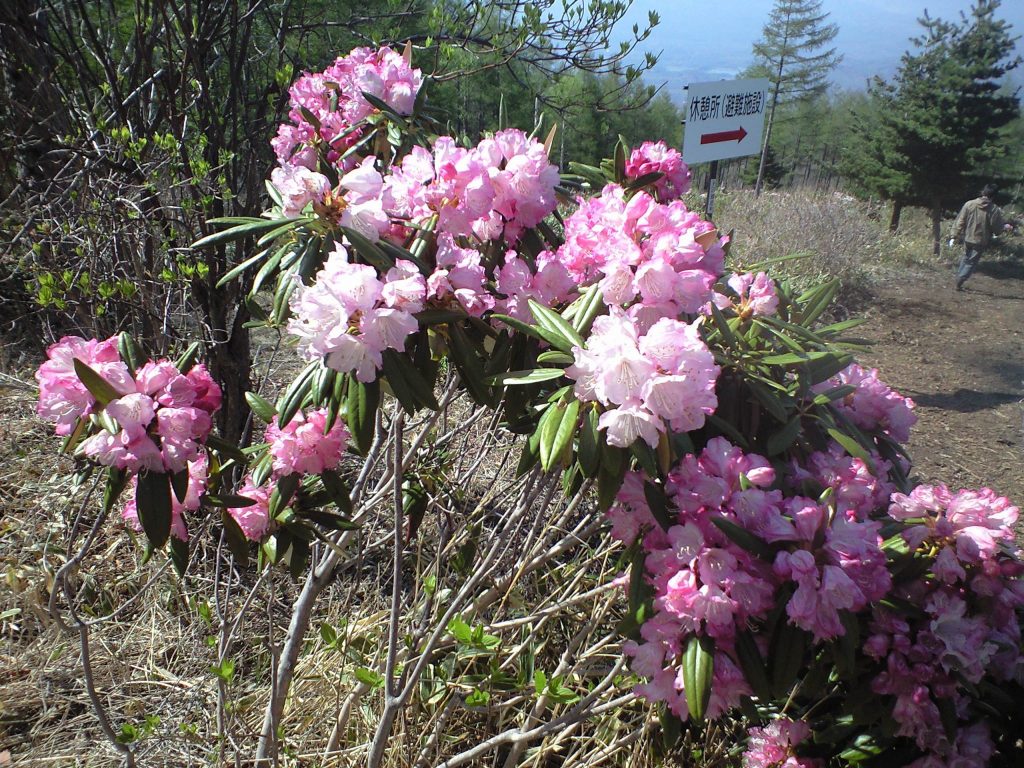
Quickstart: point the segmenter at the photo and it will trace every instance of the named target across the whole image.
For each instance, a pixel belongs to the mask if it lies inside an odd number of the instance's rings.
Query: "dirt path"
[[[879,282],[877,299],[866,313],[867,323],[857,331],[876,345],[861,356],[863,362],[879,369],[881,379],[915,401],[919,418],[908,447],[914,460],[914,477],[922,482],[944,482],[951,488],[988,486],[1024,508],[1024,276],[1024,262],[993,258],[984,260],[961,294],[955,291],[952,268],[915,268],[893,273],[887,283]]]

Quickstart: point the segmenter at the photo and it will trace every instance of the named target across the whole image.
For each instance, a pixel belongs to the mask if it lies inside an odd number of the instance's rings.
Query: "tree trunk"
[[[891,216],[889,226],[889,231],[892,233],[898,232],[902,210],[904,203],[900,200],[893,200]]]

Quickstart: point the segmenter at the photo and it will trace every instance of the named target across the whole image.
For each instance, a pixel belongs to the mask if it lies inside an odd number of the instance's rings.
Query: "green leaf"
[[[768,456],[774,456],[784,451],[790,447],[796,439],[800,433],[802,422],[800,415],[798,413],[781,429],[777,431],[768,438],[766,449]]]
[[[816,395],[813,400],[814,404],[819,406],[826,405],[831,402],[842,399],[856,391],[856,387],[849,385],[841,385]]]
[[[595,284],[586,289],[586,295],[573,304],[575,309],[572,320],[573,327],[580,335],[588,333],[596,317],[606,309],[603,299],[603,295],[598,285]]]
[[[191,249],[199,249],[258,235],[280,227],[282,223],[282,219],[242,218],[235,219],[211,219],[207,221],[208,224],[227,223],[233,221],[245,222],[224,230],[206,236],[196,241],[191,245]],[[312,219],[305,218],[292,220],[296,223],[308,223]],[[244,263],[249,266],[249,261]]]
[[[203,502],[209,506],[219,508],[240,508],[254,506],[257,502],[253,499],[249,497],[236,494],[207,494],[203,496]]]
[[[184,503],[187,494],[189,481],[189,470],[187,466],[180,471],[170,475],[170,481],[174,496],[180,503]]]
[[[262,250],[238,264],[222,276],[217,282],[215,288],[220,289],[238,277],[247,270],[257,264],[263,258],[267,252]]]
[[[171,531],[172,513],[170,478],[168,474],[149,471],[138,475],[137,483],[136,502],[138,518],[146,536],[154,548],[159,549],[167,542]]]
[[[787,616],[783,610],[778,619],[769,645],[769,660],[772,684],[774,693],[777,698],[785,699],[789,694],[800,672],[805,666],[805,650],[808,646],[809,633],[789,623]]]
[[[239,447],[228,441],[214,434],[211,434],[206,437],[205,445],[219,454],[224,457],[236,460],[244,464],[248,463],[249,458]]]
[[[531,325],[517,318],[511,316],[500,314],[493,314],[490,319],[500,321],[515,330],[550,344],[557,347],[564,343],[564,339],[560,341],[557,336],[538,326]],[[562,352],[571,353],[571,351],[559,348]]]
[[[579,418],[580,401],[573,399],[564,410],[550,447],[550,466],[544,468],[549,469],[557,464],[567,447],[572,444]]]
[[[346,412],[345,420],[350,431],[352,444],[358,454],[365,456],[371,446],[375,431],[377,410],[380,402],[380,385],[378,380],[365,384],[357,380],[353,375],[349,375],[345,402]]]
[[[455,324],[449,326],[450,336],[449,350],[451,359],[455,364],[461,379],[472,399],[477,403],[483,405],[493,405],[494,395],[485,382],[483,371],[483,363],[476,350],[474,345],[461,325]]]
[[[578,459],[585,476],[592,478],[598,474],[600,467],[600,437],[598,427],[599,416],[594,406],[588,406],[584,418],[579,438],[578,453]]]
[[[203,349],[202,342],[196,341],[191,343],[175,362],[175,366],[181,374],[185,374],[189,372],[194,365]]]
[[[121,395],[117,390],[89,365],[74,357],[73,362],[75,373],[100,406],[105,406],[114,399],[118,399]]]
[[[276,410],[270,402],[254,392],[249,391],[245,393],[245,399],[253,413],[265,423],[270,424],[276,415]]]
[[[341,227],[348,240],[359,254],[370,264],[376,268],[383,274],[395,266],[395,260],[379,247],[357,231],[349,227]]]
[[[754,693],[763,704],[772,699],[772,691],[765,664],[754,638],[750,630],[744,629],[736,634],[735,648],[736,656],[745,677]]]
[[[398,112],[386,102],[373,94],[362,90],[361,94],[366,101],[377,110],[386,115],[392,120],[403,126],[407,126],[407,121],[405,117]]]
[[[828,428],[826,432],[852,456],[867,462],[871,461],[870,453],[855,439],[835,428]]]
[[[539,442],[538,447],[541,466],[545,471],[549,470],[553,464],[552,450],[553,444],[566,408],[559,403],[551,403],[546,409],[538,423]]]
[[[382,370],[396,397],[408,413],[412,415],[421,407],[436,411],[440,407],[434,395],[431,383],[426,380],[408,357],[388,348],[382,354]]]
[[[138,343],[132,335],[127,332],[120,332],[118,339],[118,345],[119,353],[122,359],[128,367],[132,375],[146,362],[146,355]]]
[[[565,352],[571,352],[572,346],[584,347],[585,343],[579,332],[558,313],[546,306],[530,298],[528,303],[539,326],[560,340],[561,345],[556,345]]]
[[[310,391],[313,377],[320,365],[320,361],[312,361],[289,386],[279,399],[277,408],[279,429],[288,425],[296,413],[300,410]]]
[[[324,470],[320,475],[321,481],[337,508],[346,514],[351,515],[353,511],[351,500],[351,492],[348,486],[338,473],[332,470]]]
[[[329,647],[336,647],[338,637],[335,629],[329,622],[325,622],[320,625],[319,633],[324,643]]]
[[[739,546],[763,560],[772,563],[776,553],[768,544],[744,528],[732,521],[720,516],[710,516],[710,521],[735,543]]]
[[[237,522],[225,508],[221,516],[222,523],[224,527],[224,535],[231,553],[238,565],[244,569],[248,561],[249,543]]]
[[[111,467],[107,471],[107,481],[104,489],[103,508],[107,514],[111,511],[125,488],[130,477],[127,471]]]
[[[169,542],[169,558],[175,570],[180,576],[184,575],[187,568],[189,557],[189,547],[188,542],[183,541],[174,537],[170,537]]]
[[[488,691],[482,688],[476,688],[465,698],[465,704],[470,707],[477,706],[484,706],[490,701],[491,695]]]
[[[510,372],[487,378],[489,384],[511,386],[533,384],[556,379],[565,375],[564,369],[558,368],[537,368]]]
[[[572,355],[556,350],[547,350],[537,355],[537,362],[542,363],[553,363],[557,365],[571,365],[576,361]]]
[[[697,722],[703,720],[710,697],[714,663],[714,640],[708,637],[693,635],[689,639],[683,654],[682,669],[684,692],[690,716]]]

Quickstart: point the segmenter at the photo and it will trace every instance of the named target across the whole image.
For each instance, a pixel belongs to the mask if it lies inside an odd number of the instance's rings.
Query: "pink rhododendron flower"
[[[257,542],[261,541],[270,530],[272,522],[269,515],[269,505],[272,489],[268,486],[254,486],[251,475],[246,477],[238,491],[238,495],[252,500],[256,503],[249,506],[228,508],[228,512],[237,524],[247,539]]]
[[[912,411],[914,404],[911,399],[901,396],[878,379],[878,371],[874,369],[867,370],[854,362],[830,380],[814,387],[814,392],[822,392],[835,387],[846,385],[856,387],[855,391],[840,400],[834,402],[834,406],[847,416],[859,429],[883,431],[900,443],[909,439],[910,429],[917,420]]]
[[[555,209],[556,203],[555,187],[560,183],[558,168],[550,162],[542,144],[517,129],[508,129],[480,142],[473,152],[487,170],[494,193],[491,212],[473,222],[473,228],[478,236],[485,240],[503,237],[509,244],[514,244],[523,230],[534,227]]]
[[[599,428],[607,430],[607,438],[610,444],[627,447],[640,437],[653,447],[657,445],[658,435],[668,428],[681,432],[701,428],[708,413],[713,413],[717,405],[714,389],[719,369],[694,325],[667,318],[660,319],[642,336],[635,321],[616,307],[612,307],[608,315],[596,318],[585,350],[574,346],[575,363],[566,369],[566,375],[576,382],[574,392],[581,401],[594,400],[610,408],[601,415]]]
[[[643,143],[640,147],[633,149],[626,163],[625,170],[627,178],[632,181],[648,174],[657,172],[664,175],[654,185],[655,195],[660,202],[667,203],[677,199],[688,192],[690,188],[691,174],[679,151],[669,147],[663,141],[653,142],[648,141]]]
[[[282,199],[282,212],[285,217],[298,217],[307,205],[316,202],[321,202],[330,190],[330,183],[326,177],[300,165],[287,165],[272,169],[271,182],[280,194]]]
[[[356,48],[347,56],[341,57],[320,73],[305,73],[294,82],[289,91],[291,124],[282,124],[271,143],[281,166],[300,166],[315,170],[318,159],[318,144],[327,147],[326,155],[328,162],[336,162],[344,149],[358,141],[362,132],[357,125],[377,111],[361,94],[368,93],[383,101],[396,112],[403,115],[412,114],[423,76],[419,70],[411,68],[402,55],[385,46],[379,49]],[[310,122],[306,115],[311,115],[317,126]]]
[[[316,475],[326,470],[332,470],[337,467],[347,446],[350,436],[343,422],[339,418],[327,431],[327,410],[322,408],[304,413],[298,412],[282,430],[276,416],[267,428],[265,437],[273,460],[273,468],[276,475],[281,476],[295,473]]]
[[[816,768],[822,764],[820,760],[798,757],[795,752],[795,748],[810,736],[810,727],[802,721],[794,721],[787,718],[778,718],[764,727],[751,727],[748,732],[748,745],[743,757],[743,768]]]
[[[361,382],[373,381],[382,362],[381,352],[386,349],[403,349],[407,336],[417,330],[418,324],[412,313],[422,310],[426,286],[413,265],[402,260],[381,280],[372,266],[349,263],[347,251],[343,245],[337,244],[311,286],[299,286],[291,300],[292,316],[287,330],[299,338],[299,351],[307,361],[323,357],[326,365],[340,372],[353,372]]]
[[[128,394],[135,391],[135,384],[129,371],[119,357],[116,336],[102,341],[72,336],[66,336],[48,348],[46,361],[40,366],[35,375],[40,391],[37,412],[40,417],[56,423],[55,433],[64,437],[70,434],[77,420],[94,412],[95,399],[78,377],[74,367],[74,359],[78,360],[92,368],[118,392]]]
[[[743,318],[752,315],[773,315],[779,305],[774,283],[765,272],[759,272],[755,274],[733,274],[727,281],[729,288],[733,290],[739,299],[735,309]]]

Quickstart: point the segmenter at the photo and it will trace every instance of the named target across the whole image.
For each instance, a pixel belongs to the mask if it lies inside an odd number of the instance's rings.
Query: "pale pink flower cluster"
[[[517,242],[522,231],[534,227],[555,209],[557,203],[555,189],[561,180],[558,170],[550,161],[543,145],[517,129],[506,129],[479,143],[474,152],[488,171],[494,194],[490,214],[474,223],[474,232],[483,240],[497,240],[502,236],[510,244]]]
[[[313,211],[336,225],[352,228],[371,241],[377,241],[381,234],[389,230],[391,222],[382,206],[383,178],[374,166],[376,158],[370,156],[343,175],[336,190],[332,190],[329,180],[322,174],[297,165],[279,166],[272,171],[271,182],[282,196],[282,214],[286,217],[299,216],[308,205],[312,204]]]
[[[336,163],[345,148],[355,143],[362,132],[355,126],[377,110],[361,95],[366,92],[382,100],[398,114],[411,115],[423,79],[420,70],[411,68],[402,55],[386,47],[378,49],[357,48],[319,73],[305,73],[291,86],[289,119],[293,122],[279,125],[278,133],[271,143],[281,165],[301,165],[313,170],[317,167],[318,151],[322,147],[328,163]],[[303,109],[315,120],[316,124],[310,122]]]
[[[804,721],[794,721],[784,717],[773,720],[765,727],[753,727],[748,730],[748,739],[747,748],[743,756],[743,768],[816,768],[822,764],[820,760],[797,756],[794,748],[809,738],[811,732],[810,728]]]
[[[536,321],[528,302],[532,299],[547,306],[555,306],[568,301],[577,291],[577,283],[552,252],[546,251],[537,256],[535,272],[514,250],[506,253],[504,262],[497,272],[495,278],[495,290],[503,297],[496,301],[495,310],[526,322]]]
[[[544,146],[517,129],[508,129],[470,149],[459,147],[451,137],[438,137],[430,151],[418,146],[413,148],[387,178],[383,197],[385,208],[393,218],[413,223],[437,216],[437,231],[459,236],[473,233],[482,240],[498,240],[503,236],[508,243],[515,243],[524,229],[534,227],[556,208],[555,190],[560,178],[557,169],[549,160]]]
[[[280,428],[276,415],[266,429],[265,439],[269,444],[269,451],[273,459],[273,471],[279,477],[294,474],[318,475],[325,470],[332,470],[337,467],[347,446],[350,436],[346,426],[340,419],[336,419],[331,428],[327,429],[327,409],[321,408],[304,413],[299,411],[284,428]]]
[[[212,415],[221,405],[221,391],[203,365],[195,365],[184,375],[168,360],[149,361],[135,374],[133,391],[109,402],[104,409],[106,414],[114,420],[117,430],[113,433],[104,428],[84,441],[81,446],[82,453],[99,463],[131,471],[179,472],[198,455],[212,427]]]
[[[480,252],[475,249],[459,247],[449,233],[443,233],[437,237],[437,249],[435,257],[436,267],[426,281],[426,299],[431,306],[442,308],[458,306],[474,317],[479,317],[495,307],[495,297],[486,287],[486,271],[482,263]]]
[[[96,400],[78,377],[73,364],[76,359],[92,368],[117,391],[123,394],[134,392],[136,388],[130,372],[119,356],[116,336],[102,341],[67,335],[48,348],[46,361],[40,366],[35,375],[40,391],[37,412],[43,419],[56,423],[55,433],[64,436],[71,434],[78,419],[85,417],[96,411]]]
[[[660,434],[669,431],[684,432],[698,429],[717,406],[715,387],[719,369],[699,333],[696,321],[690,324],[670,318],[660,318],[644,333],[640,333],[639,323],[619,308],[612,306],[609,314],[595,319],[586,349],[573,347],[575,363],[566,369],[566,375],[575,381],[575,396],[582,401],[597,401],[607,408],[599,419],[599,427],[607,431],[607,440],[612,445],[628,447],[641,438],[654,448],[658,443]]]
[[[817,392],[844,385],[855,386],[856,390],[833,404],[837,409],[848,417],[854,425],[861,429],[872,431],[877,430],[884,432],[897,442],[904,442],[909,439],[910,429],[918,418],[912,411],[914,404],[910,398],[903,397],[879,380],[877,369],[864,369],[860,365],[853,363],[829,381],[814,387]]]
[[[909,524],[902,534],[912,551],[926,544],[939,548],[934,568],[936,576],[944,582],[952,583],[965,577],[967,567],[991,564],[1001,552],[1001,546],[1012,547],[1015,541],[1014,529],[1020,511],[1004,497],[997,496],[991,489],[950,491],[944,484],[934,486],[920,485],[908,495],[894,492],[889,510],[891,517]]]
[[[261,541],[270,530],[272,521],[269,512],[269,506],[272,490],[269,485],[258,486],[254,484],[251,475],[247,475],[238,490],[238,495],[256,502],[250,506],[229,508],[228,511],[247,539],[257,542]]]
[[[354,372],[360,382],[373,382],[382,363],[381,353],[387,349],[403,350],[407,337],[419,328],[414,314],[422,310],[426,294],[426,281],[411,262],[400,260],[381,280],[373,267],[349,262],[346,247],[337,244],[311,286],[298,286],[290,304],[293,314],[287,330],[299,338],[299,352],[308,360],[323,358],[327,366],[342,373]]]
[[[664,175],[654,185],[655,195],[660,202],[665,203],[678,199],[690,190],[691,173],[688,167],[683,161],[680,152],[659,140],[655,142],[645,141],[640,147],[633,149],[625,165],[625,172],[628,180],[633,181],[648,174],[657,172]]]
[[[754,315],[771,315],[776,312],[779,302],[774,283],[765,272],[755,273],[738,273],[731,275],[727,281],[727,285],[737,297],[738,301],[733,302],[726,297],[726,306],[731,305],[740,316],[745,318]],[[720,302],[718,307],[724,306]]]
[[[189,537],[185,516],[185,512],[193,512],[199,509],[203,495],[205,494],[208,474],[208,460],[205,453],[200,453],[196,458],[188,463],[188,483],[185,499],[180,502],[172,489],[171,496],[171,524],[170,535],[180,541],[187,542]],[[129,526],[138,533],[143,530],[139,520],[136,500],[137,484],[137,477],[133,477],[129,486],[129,499],[122,511],[122,517]]]
[[[623,188],[608,184],[599,197],[581,201],[579,209],[565,221],[565,243],[557,250],[557,257],[580,287],[597,282],[608,305],[630,306],[630,312],[646,328],[662,317],[678,317],[684,313],[697,313],[712,296],[711,287],[724,268],[724,239],[715,238],[713,225],[703,220],[679,200],[663,206],[645,192],[637,193],[627,200]]]

